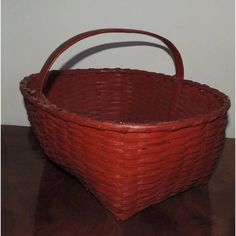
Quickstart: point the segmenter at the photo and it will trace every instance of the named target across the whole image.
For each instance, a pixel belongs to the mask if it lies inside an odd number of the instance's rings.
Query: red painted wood
[[[184,76],[184,69],[182,59],[180,54],[176,47],[167,39],[159,35],[150,32],[139,30],[129,29],[112,28],[108,29],[101,29],[85,32],[81,34],[75,36],[66,41],[53,51],[53,52],[46,61],[42,68],[40,73],[42,78],[42,82],[40,90],[40,92],[43,92],[43,89],[47,83],[48,77],[48,73],[53,64],[58,57],[67,49],[78,42],[87,38],[101,34],[114,33],[125,33],[140,34],[150,36],[155,38],[163,42],[170,50],[173,55],[176,71],[176,78],[182,80],[183,80]]]
[[[181,57],[178,51],[170,41],[153,33],[135,30],[113,29],[104,29],[84,33],[70,39],[57,48],[49,57],[39,74],[35,74],[25,78],[20,85],[31,126],[45,153],[50,159],[75,176],[93,193],[100,202],[120,220],[125,220],[145,208],[163,201],[194,186],[207,182],[212,174],[223,147],[224,133],[227,121],[227,111],[230,105],[228,97],[217,90],[195,82],[183,80],[183,66]],[[49,72],[50,67],[60,54],[75,43],[87,37],[99,34],[119,32],[144,34],[157,38],[164,42],[172,51],[176,68],[176,76],[170,76],[157,73],[127,69],[94,69],[55,71]],[[42,95],[42,91],[46,84],[46,96]]]

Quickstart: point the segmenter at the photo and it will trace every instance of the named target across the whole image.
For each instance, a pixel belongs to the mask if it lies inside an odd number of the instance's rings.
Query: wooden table
[[[80,235],[91,236],[109,235],[124,236],[151,236],[155,235],[162,236],[193,236],[206,236],[210,235],[219,236],[229,236],[234,235],[234,165],[234,139],[226,139],[225,147],[217,167],[208,186],[197,187],[169,199],[160,204],[148,208],[124,222],[118,221],[98,203],[96,199],[73,177],[46,159],[30,129],[26,127],[2,126],[2,236],[75,236]]]

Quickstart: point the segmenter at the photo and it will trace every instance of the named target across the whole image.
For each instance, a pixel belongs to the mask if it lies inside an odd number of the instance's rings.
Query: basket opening
[[[75,113],[81,116],[103,121],[108,121],[118,123],[128,123],[143,124],[164,122],[190,118],[202,114],[209,113],[221,107],[223,103],[216,96],[209,92],[196,86],[184,82],[182,90],[178,97],[173,96],[176,88],[176,84],[171,76],[134,70],[111,69],[99,70],[90,69],[92,70],[72,70],[60,72],[53,72],[50,77],[51,82],[47,89],[47,96],[49,100],[60,108],[70,112]]]

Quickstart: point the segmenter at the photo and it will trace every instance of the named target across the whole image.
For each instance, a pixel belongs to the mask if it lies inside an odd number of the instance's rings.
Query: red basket
[[[40,73],[31,75],[23,79],[20,84],[20,88],[23,95],[30,123],[44,151],[49,158],[77,177],[82,183],[88,187],[101,203],[119,219],[124,220],[141,210],[149,206],[160,202],[195,185],[207,183],[213,171],[222,149],[226,122],[226,113],[230,106],[230,102],[227,96],[217,90],[201,84],[187,80],[183,80],[183,66],[181,57],[177,49],[169,40],[152,33],[138,30],[120,29],[101,29],[80,34],[70,39],[57,48],[46,61]],[[143,34],[159,39],[171,50],[176,70],[176,75],[172,76],[157,73],[127,69],[85,69],[49,71],[52,65],[59,55],[72,45],[85,38],[103,33],[130,33]]]

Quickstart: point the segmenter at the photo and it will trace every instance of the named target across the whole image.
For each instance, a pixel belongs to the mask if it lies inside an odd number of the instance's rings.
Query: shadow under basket
[[[23,95],[29,119],[34,132],[43,150],[50,159],[77,177],[117,219],[125,220],[146,207],[160,202],[195,185],[207,183],[213,171],[222,150],[226,123],[226,117],[230,104],[229,98],[217,90],[195,82],[183,79],[183,67],[180,55],[172,43],[163,37],[145,31],[121,29],[102,29],[88,32],[75,36],[64,43],[53,52],[44,65],[40,73],[28,76],[21,81],[20,88]],[[123,69],[85,69],[49,71],[56,58],[71,45],[87,37],[103,33],[117,33],[115,32],[144,34],[157,38],[164,42],[172,51],[177,75],[172,76],[139,70]]]

